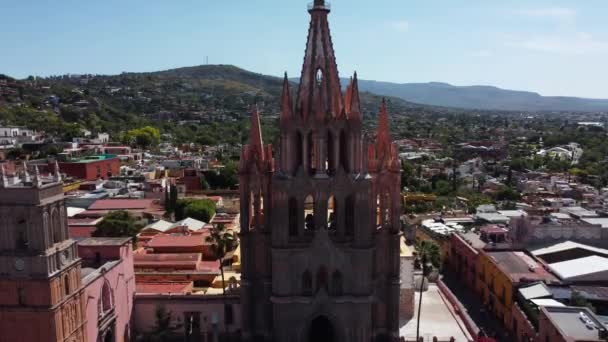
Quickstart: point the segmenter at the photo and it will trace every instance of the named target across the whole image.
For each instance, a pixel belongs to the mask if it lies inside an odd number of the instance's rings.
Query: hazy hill
[[[531,92],[507,90],[489,86],[454,86],[449,84],[436,82],[428,83],[406,83],[402,84],[364,80],[359,80],[359,88],[363,91],[367,91],[381,95],[398,97],[405,100],[416,103],[441,106],[490,110],[529,111],[580,111],[585,112],[608,111],[608,99],[590,99],[571,97],[550,97]],[[348,81],[343,80],[343,85]]]
[[[115,132],[145,124],[146,120],[159,121],[229,121],[233,122],[248,116],[255,103],[264,116],[278,116],[283,78],[259,74],[228,65],[204,65],[154,72],[132,73],[128,72],[117,75],[66,75],[46,77],[31,77],[21,80],[14,80],[4,75],[0,75],[0,121],[9,124],[29,125],[36,129],[49,129],[49,122],[53,121],[54,131],[61,132],[69,122],[90,129]],[[389,107],[394,115],[398,115],[413,111],[426,111],[428,106],[413,104],[401,99],[388,97]],[[378,111],[382,96],[361,92],[362,110],[365,118],[373,118]],[[294,82],[291,86],[294,98],[297,86]],[[34,123],[32,118],[43,118]]]

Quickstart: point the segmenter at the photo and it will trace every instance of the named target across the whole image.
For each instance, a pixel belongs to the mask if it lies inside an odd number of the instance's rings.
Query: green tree
[[[135,240],[137,235],[141,229],[141,228],[136,222],[132,215],[126,211],[113,211],[108,214],[96,225],[96,229],[92,234],[93,237],[131,237]]]
[[[431,263],[432,266],[437,269],[441,266],[441,255],[439,247],[436,243],[426,240],[418,240],[415,246],[417,257],[418,262],[424,259]]]
[[[585,307],[589,308],[592,312],[596,312],[596,310],[594,306],[590,303],[588,301],[584,296],[580,294],[580,292],[573,290],[571,293],[570,304],[571,306],[580,307]]]
[[[451,184],[448,181],[444,180],[438,180],[435,185],[435,193],[439,196],[446,196],[450,194],[452,190]]]
[[[126,133],[123,138],[123,142],[130,144],[134,144],[142,148],[148,148],[157,146],[160,142],[160,132],[157,128],[150,126],[146,126],[141,128],[131,130]]]
[[[177,189],[175,185],[169,185],[165,191],[165,209],[167,213],[167,214],[171,214],[175,212],[177,206],[178,196]]]
[[[176,201],[175,208],[175,220],[182,220],[189,217],[205,222],[209,222],[215,213],[216,208],[215,204],[212,200],[206,199],[180,199]]]
[[[225,296],[225,283],[223,266],[224,260],[224,256],[235,248],[236,244],[236,240],[233,234],[227,231],[223,224],[219,224],[213,226],[210,230],[209,236],[206,237],[206,242],[211,244],[211,250],[216,258],[220,264],[220,270],[222,281],[222,291]]]
[[[239,181],[238,174],[238,166],[236,162],[231,161],[227,161],[224,166],[219,172],[213,171],[206,172],[204,175],[211,189],[226,189],[235,188]]]
[[[520,200],[521,196],[521,194],[516,190],[510,187],[506,186],[502,186],[495,194],[495,199],[498,201],[516,201]]]

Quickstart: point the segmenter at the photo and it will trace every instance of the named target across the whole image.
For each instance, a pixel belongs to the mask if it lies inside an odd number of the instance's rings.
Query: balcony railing
[[[325,2],[321,5],[315,5],[315,2],[312,2],[308,4],[308,9],[309,11],[313,10],[317,10],[317,9],[321,10],[325,10],[330,11],[331,9],[331,4],[327,2]]]

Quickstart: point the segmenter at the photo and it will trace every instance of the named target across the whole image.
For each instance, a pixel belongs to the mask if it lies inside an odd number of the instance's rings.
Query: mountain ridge
[[[503,89],[495,86],[482,85],[456,86],[443,82],[413,83],[397,83],[359,79],[359,89],[380,95],[397,97],[413,103],[468,109],[495,110],[520,111],[573,111],[587,112],[608,111],[608,99],[598,99],[564,96],[543,96],[535,92]],[[342,79],[343,84],[347,83],[348,79]]]
[[[359,90],[363,93],[367,92],[379,96],[391,97],[402,100],[412,105],[434,106],[438,107],[489,111],[538,112],[608,112],[608,99],[597,99],[563,96],[543,96],[535,92],[503,89],[495,86],[482,85],[456,86],[443,82],[411,83],[398,83],[359,79]],[[141,79],[145,77],[160,78],[164,80],[196,82],[195,89],[208,91],[218,87],[228,89],[234,87],[234,91],[258,93],[258,95],[275,97],[281,90],[282,78],[243,69],[233,65],[220,64],[216,65],[206,65],[190,66],[150,72],[125,72],[113,75],[89,75],[100,79],[113,80],[122,78]],[[341,77],[341,84],[344,89],[350,80]],[[9,80],[14,79],[7,75],[0,76]],[[54,77],[42,77],[43,80],[50,80]],[[289,78],[293,82],[297,82],[299,78]]]

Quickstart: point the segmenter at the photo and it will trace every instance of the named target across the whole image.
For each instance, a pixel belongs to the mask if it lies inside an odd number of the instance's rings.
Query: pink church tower
[[[316,0],[309,7],[311,19],[300,83],[294,100],[288,79],[285,74],[281,104],[280,127],[280,148],[274,152],[271,145],[264,146],[261,133],[259,112],[253,112],[250,141],[241,153],[240,176],[242,274],[241,290],[244,339],[250,341],[333,341],[346,342],[395,341],[399,338],[400,246],[400,170],[396,146],[391,142],[387,109],[384,102],[380,109],[376,143],[369,142],[362,132],[362,114],[356,73],[352,78],[344,95],[342,91],[328,23],[329,5],[322,0]]]
[[[0,194],[0,341],[73,342],[86,341],[84,304],[86,299],[81,281],[81,260],[78,256],[76,242],[69,238],[63,188],[58,168],[52,180],[48,182],[42,180],[36,167],[32,178],[24,162],[21,179],[7,180],[3,166],[1,170]]]

